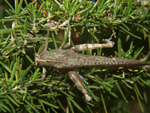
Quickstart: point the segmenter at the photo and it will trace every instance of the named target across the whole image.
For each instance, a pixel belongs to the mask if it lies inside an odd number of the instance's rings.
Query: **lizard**
[[[141,66],[150,65],[150,63],[137,60],[121,58],[113,57],[98,56],[84,55],[76,52],[76,51],[80,51],[92,49],[101,48],[109,48],[113,47],[114,43],[114,42],[109,40],[112,38],[103,40],[107,43],[101,44],[85,44],[77,45],[69,49],[60,48],[49,51],[48,52],[45,48],[40,54],[37,54],[35,60],[38,65],[44,67],[51,67],[61,70],[63,69],[68,71],[68,74],[70,78],[81,91],[84,95],[87,101],[90,101],[92,98],[87,91],[84,85],[78,75],[76,71],[74,71],[75,68],[90,67],[137,67]]]

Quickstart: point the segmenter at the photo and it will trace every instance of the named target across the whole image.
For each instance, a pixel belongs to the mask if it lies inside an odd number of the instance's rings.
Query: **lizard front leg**
[[[84,85],[77,74],[77,72],[75,71],[69,71],[68,73],[70,78],[80,90],[81,90],[85,97],[87,101],[90,101],[92,98],[88,93]]]
[[[32,80],[31,80],[28,82],[24,84],[29,84],[33,82],[42,81],[46,78],[46,67],[43,67],[43,73],[44,73],[41,78]],[[40,38],[34,37],[36,38],[28,38],[28,40],[44,40],[45,42],[44,51],[43,49],[44,52],[47,51],[48,45],[48,39],[46,38]],[[35,55],[35,59],[37,63],[38,58],[36,57],[39,55]]]
[[[111,37],[116,33],[112,34],[110,38],[108,39],[103,40],[105,39],[102,40],[107,43],[101,44],[83,44],[77,45],[71,48],[72,50],[77,51],[81,51],[94,49],[103,48],[112,48],[113,47],[115,43],[113,41],[109,41],[113,38]]]

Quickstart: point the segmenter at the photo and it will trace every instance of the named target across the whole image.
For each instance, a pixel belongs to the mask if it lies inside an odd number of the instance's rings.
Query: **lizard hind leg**
[[[111,37],[116,34],[114,32],[114,34],[113,33],[109,39],[105,39],[104,41],[104,39],[102,40],[107,43],[102,44],[80,44],[73,47],[71,49],[75,51],[81,51],[94,49],[103,48],[112,48],[113,47],[115,43],[113,41],[109,41],[113,38]]]
[[[89,101],[92,99],[92,98],[87,91],[84,85],[77,74],[77,72],[73,71],[69,71],[68,73],[70,78],[80,90],[80,92],[81,90],[84,95],[86,100]]]

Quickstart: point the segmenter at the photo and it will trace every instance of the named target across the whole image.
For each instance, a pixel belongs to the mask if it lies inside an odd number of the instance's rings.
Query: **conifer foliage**
[[[149,107],[147,107],[150,101],[149,95],[150,83],[150,75],[149,71],[144,71],[142,67],[131,69],[102,68],[98,67],[74,69],[82,75],[89,84],[90,85],[84,84],[87,90],[93,99],[89,102],[86,101],[83,94],[81,93],[70,79],[66,71],[62,74],[56,69],[48,67],[46,73],[42,73],[42,67],[38,66],[35,61],[35,55],[40,53],[44,49],[45,41],[41,40],[29,40],[29,38],[47,38],[49,43],[48,51],[64,46],[68,41],[68,34],[71,27],[71,42],[72,46],[84,43],[102,43],[102,39],[106,39],[116,32],[112,40],[115,42],[114,48],[83,51],[82,54],[111,56],[148,61],[150,53],[150,26],[149,28],[150,20],[150,3],[146,0],[136,1],[138,0],[99,0],[95,1],[85,0],[36,0],[28,2],[27,0],[14,0],[14,5],[9,4],[9,0],[4,0],[10,8],[5,10],[8,15],[1,19],[0,22],[2,26],[0,26],[0,112],[23,113],[29,112],[32,113],[34,112],[39,113],[44,112],[49,113],[56,112],[75,113],[73,112],[94,113],[98,112],[105,113],[114,113],[118,112],[125,113],[129,113],[140,108],[141,112],[146,112],[150,111]],[[46,74],[46,79],[39,81],[30,82],[33,80],[41,78],[45,74]],[[139,107],[134,108],[137,102]]]

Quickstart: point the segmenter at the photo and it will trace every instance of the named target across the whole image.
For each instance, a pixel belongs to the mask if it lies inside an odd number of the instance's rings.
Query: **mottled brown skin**
[[[93,98],[89,95],[89,94],[84,85],[78,76],[75,70],[73,72],[74,68],[89,67],[132,67],[130,68],[135,67],[141,66],[150,65],[149,63],[140,61],[138,60],[134,60],[122,58],[114,58],[116,57],[110,58],[102,56],[96,56],[86,55],[80,54],[75,52],[75,50],[69,49],[54,49],[56,50],[48,51],[44,50],[40,55],[36,55],[36,61],[39,66],[48,67],[53,67],[60,70],[63,69],[68,70],[68,74],[70,78],[82,92],[84,95],[86,100],[89,101]],[[81,48],[80,45],[79,48]],[[103,46],[105,46],[104,44]],[[85,47],[84,49],[86,49]]]
[[[102,56],[95,56],[85,55],[77,53],[74,51],[70,49],[54,49],[56,50],[48,51],[44,51],[39,55],[36,56],[36,61],[38,65],[45,67],[53,67],[59,69],[71,69],[85,67],[137,67],[146,65],[150,65],[150,63],[144,62],[137,60],[128,59],[122,58],[114,58],[116,57],[111,58]]]

